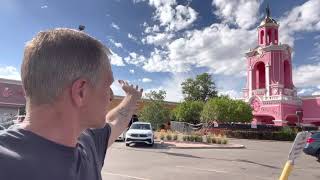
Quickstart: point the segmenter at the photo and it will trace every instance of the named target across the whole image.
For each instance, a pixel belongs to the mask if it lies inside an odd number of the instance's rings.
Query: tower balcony
[[[253,95],[265,95],[266,91],[266,89],[264,88],[262,89],[256,89],[252,91],[253,93]]]

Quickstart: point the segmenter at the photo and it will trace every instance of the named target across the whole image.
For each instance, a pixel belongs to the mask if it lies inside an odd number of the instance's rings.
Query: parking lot
[[[242,180],[273,180],[278,179],[281,173],[283,166],[286,160],[292,143],[286,142],[247,140],[232,139],[230,143],[237,143],[245,145],[246,149],[169,149],[165,147],[156,146],[152,148],[146,146],[126,147],[123,142],[117,142],[108,150],[104,166],[102,172],[103,179],[108,180],[134,179],[141,180],[180,179],[189,180],[194,179],[201,180],[205,179]],[[293,172],[290,176],[289,180],[316,180],[320,179],[320,165],[315,158],[302,154],[300,158],[296,161]]]

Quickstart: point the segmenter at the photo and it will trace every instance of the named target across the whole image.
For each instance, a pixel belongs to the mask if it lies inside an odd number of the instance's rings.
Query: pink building
[[[258,46],[246,53],[247,61],[247,82],[246,86],[243,90],[245,101],[249,103],[253,109],[253,114],[254,116],[253,123],[260,124],[273,124],[277,126],[292,125],[320,125],[320,96],[300,97],[297,96],[297,91],[292,80],[292,60],[291,56],[292,52],[292,48],[288,45],[279,43],[279,32],[278,34],[279,25],[275,20],[271,18],[269,7],[266,10],[266,16],[257,29],[258,31]]]
[[[22,87],[22,85],[20,81],[11,80],[7,79],[1,79],[0,77],[0,123],[6,121],[15,117],[18,113],[18,109],[21,107],[25,106],[25,100],[24,93]]]

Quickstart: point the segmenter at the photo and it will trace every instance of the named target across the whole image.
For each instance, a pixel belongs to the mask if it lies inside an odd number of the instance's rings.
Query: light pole
[[[297,110],[296,113],[298,120],[298,127],[301,127],[300,120],[302,120],[303,115],[303,111],[301,110]]]
[[[80,30],[78,31],[82,31],[86,28],[85,27],[84,25],[79,25],[78,29]]]

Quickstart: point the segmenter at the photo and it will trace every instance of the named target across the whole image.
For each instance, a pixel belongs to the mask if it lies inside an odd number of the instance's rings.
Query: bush
[[[160,134],[160,139],[163,140],[165,139],[165,135],[164,134]]]
[[[221,140],[221,144],[227,144],[228,142],[228,140],[224,138]]]
[[[178,140],[178,135],[176,134],[173,135],[173,139],[174,141]]]
[[[195,137],[196,136],[192,135],[190,136],[189,137],[189,141],[194,142],[195,141]]]
[[[171,134],[167,134],[166,137],[167,140],[170,141],[172,140],[172,135]]]
[[[183,135],[185,136],[183,136],[183,141],[188,141],[188,136]]]
[[[207,144],[208,143],[212,143],[212,137],[211,136],[207,136],[206,139]]]
[[[216,137],[212,137],[212,142],[213,144],[217,143],[217,138]]]
[[[203,141],[202,136],[196,135],[195,138],[195,142],[202,142]]]
[[[222,142],[222,140],[219,136],[216,140],[217,145],[218,144],[221,144]]]

